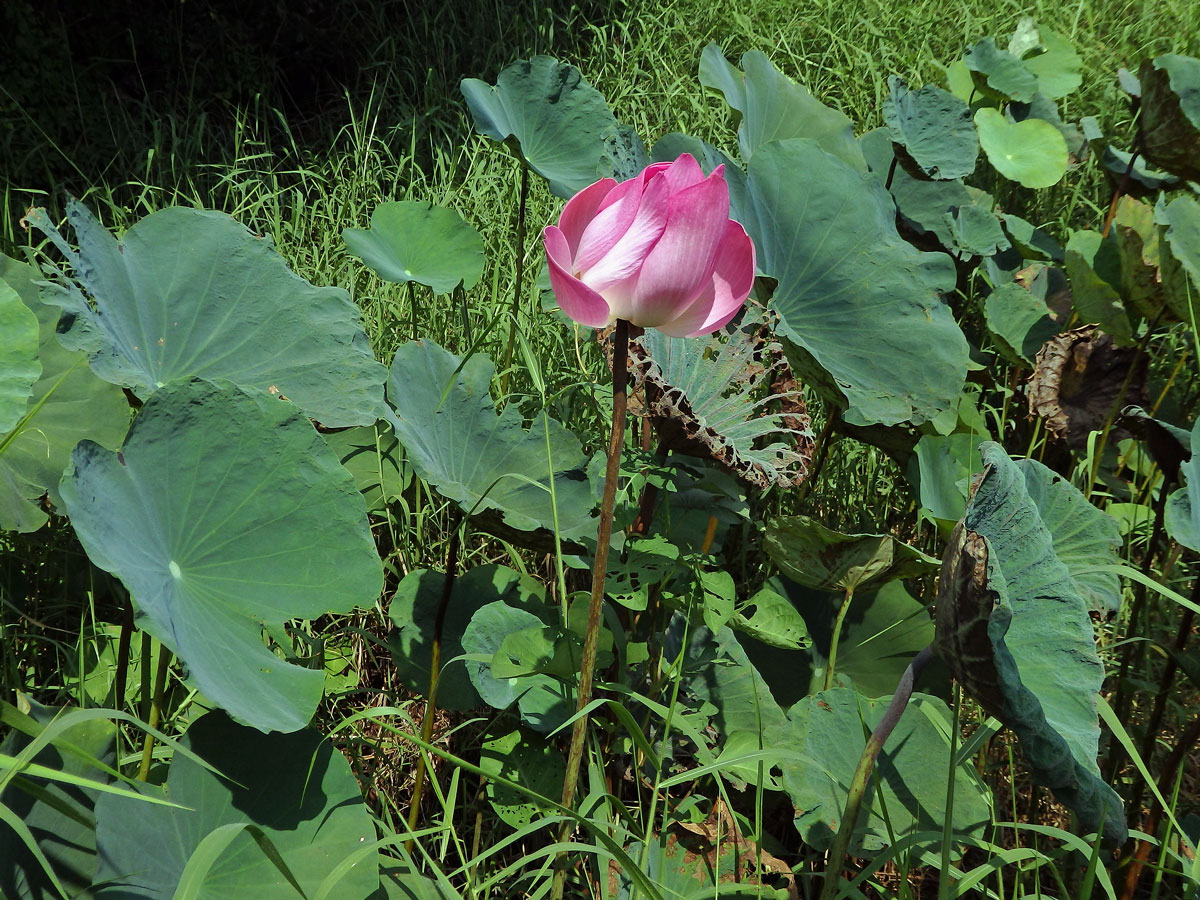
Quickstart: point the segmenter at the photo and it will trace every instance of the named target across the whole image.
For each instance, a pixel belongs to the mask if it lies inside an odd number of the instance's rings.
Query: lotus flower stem
[[[160,722],[167,677],[172,657],[171,651],[164,645],[159,644],[159,657],[155,677],[152,703],[147,721],[150,729],[157,729]],[[145,736],[141,761],[138,776],[138,780],[147,781],[152,762],[155,739],[151,732],[147,731]]]
[[[868,740],[850,785],[846,805],[838,832],[831,847],[820,900],[834,900],[837,894],[839,876],[844,866],[850,842],[856,828],[862,801],[877,759],[886,741],[898,723],[911,697],[915,680],[934,655],[933,646],[928,646],[917,654],[906,669],[887,709]]]
[[[836,617],[831,637],[824,684],[824,690],[830,690],[833,686],[836,664],[837,651],[844,620],[852,602],[854,594],[853,587],[845,589],[844,598]]]
[[[517,321],[522,293],[522,289],[525,249],[526,213],[529,179],[529,166],[522,161],[521,165],[522,171],[515,227],[515,236],[517,248],[515,263],[515,273],[511,316],[507,347],[504,360],[501,390],[501,394],[507,395],[507,390],[515,340]]]
[[[613,517],[626,419],[627,401],[629,322],[618,318],[614,332],[613,375],[613,414],[608,453],[605,483],[601,505],[587,627],[585,635],[577,697],[576,714],[584,710],[590,702],[603,603],[608,551],[611,538]],[[582,714],[574,721],[563,788],[562,806],[572,809],[588,727],[588,715]],[[561,900],[565,881],[565,853],[560,853],[557,862],[551,900]],[[566,820],[558,839],[565,843],[574,827],[573,821]]]

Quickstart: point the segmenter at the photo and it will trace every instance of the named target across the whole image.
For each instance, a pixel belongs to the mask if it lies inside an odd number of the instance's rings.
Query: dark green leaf
[[[1014,282],[998,286],[985,300],[985,321],[996,343],[997,348],[1009,361],[1031,367],[1038,351],[1046,341],[1057,333],[1058,329],[1050,317],[1050,311],[1046,304],[1027,289]],[[952,517],[957,519],[961,513]]]
[[[1038,88],[1038,80],[1018,57],[997,47],[993,38],[987,37],[971,46],[964,55],[964,62],[972,74],[976,87],[987,95],[1000,99],[1029,102]]]
[[[883,115],[893,142],[900,145],[929,178],[945,180],[965,177],[974,171],[979,145],[970,110],[962,100],[936,86],[928,85],[916,91],[909,90],[902,79],[892,75],[888,80],[889,95],[883,102]]]
[[[1143,62],[1139,74],[1142,96],[1139,122],[1141,133],[1140,149],[1148,161],[1174,175],[1193,181],[1200,181],[1200,59],[1176,54],[1165,54]]]

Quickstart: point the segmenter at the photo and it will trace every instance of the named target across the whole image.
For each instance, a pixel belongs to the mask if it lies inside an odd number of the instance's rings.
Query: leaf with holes
[[[238,719],[262,730],[294,731],[309,722],[322,693],[322,672],[286,663],[263,643],[263,630],[293,620],[374,605],[382,585],[382,567],[369,529],[364,502],[350,477],[301,411],[289,402],[229,385],[197,380],[173,383],[155,392],[141,410],[119,454],[86,440],[73,453],[73,468],[59,488],[73,526],[92,562],[123,580],[138,611],[138,624],[183,659],[198,690]]]

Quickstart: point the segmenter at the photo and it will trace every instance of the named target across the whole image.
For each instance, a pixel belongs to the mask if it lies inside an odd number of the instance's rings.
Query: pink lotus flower
[[[755,273],[755,250],[743,226],[729,218],[729,190],[720,165],[706,178],[696,160],[686,153],[672,163],[653,163],[637,176],[620,184],[608,177],[584,189],[567,202],[558,223],[543,230],[551,284],[561,308],[572,320],[591,327],[604,327],[618,318],[677,337],[704,335],[721,328],[735,316],[749,294]]]

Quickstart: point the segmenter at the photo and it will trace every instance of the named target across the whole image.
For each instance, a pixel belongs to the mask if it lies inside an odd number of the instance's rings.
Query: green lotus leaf
[[[1067,243],[1064,261],[1071,288],[1072,305],[1083,322],[1098,324],[1103,331],[1111,335],[1119,344],[1128,345],[1133,342],[1133,326],[1118,291],[1097,272],[1095,266],[1101,264],[1102,238],[1098,232],[1082,230],[1073,232]]]
[[[936,519],[953,525],[964,514],[971,479],[981,469],[977,449],[985,439],[976,434],[959,432],[948,435],[923,435],[917,444],[914,456],[909,463],[908,474],[917,491],[921,507]]]
[[[640,841],[634,841],[627,849],[629,856],[640,864],[663,898],[674,900],[789,900],[798,896],[794,887],[777,887],[779,874],[762,864],[767,856],[756,843],[723,831],[714,835],[708,828],[701,834],[694,824],[689,828],[681,823],[675,823],[668,829],[650,836],[649,846]],[[615,896],[616,900],[630,900],[643,894],[635,892],[629,874],[622,869],[619,876],[619,888]]]
[[[72,200],[66,212],[80,246],[75,252],[41,210],[30,213],[30,221],[48,236],[70,263],[79,286],[65,278],[43,298],[63,308],[66,326],[60,336],[67,349],[86,351],[95,374],[146,399],[166,384],[194,377],[222,380],[289,398],[309,415],[330,428],[372,423],[383,414],[384,368],[375,361],[360,322],[360,314],[344,289],[315,287],[292,273],[267,239],[256,236],[226,214],[174,206],[145,216],[117,241],[84,206]]]
[[[803,618],[787,597],[768,585],[756,592],[743,604],[738,605],[733,616],[729,621],[729,626],[735,631],[749,635],[772,647],[788,650],[806,649],[813,643]]]
[[[822,378],[839,403],[846,404],[845,420],[853,425],[921,423],[956,404],[966,373],[968,344],[940,295],[956,284],[955,266],[945,254],[922,253],[900,238],[895,225],[895,205],[874,175],[858,173],[810,140],[775,141],[758,150],[750,164],[746,226],[757,246],[761,271],[779,280],[771,303],[781,319],[777,330],[800,352],[788,352],[800,376]],[[923,364],[915,371],[910,362],[919,356]]]
[[[1193,181],[1200,181],[1200,59],[1176,54],[1165,54],[1143,62],[1138,75],[1142,90],[1139,122],[1141,134],[1140,149],[1149,162],[1173,175]]]
[[[1004,100],[1014,100],[1020,102],[1029,102],[1038,88],[1038,79],[1016,55],[997,47],[993,38],[987,37],[968,48],[963,58],[965,64],[970,71],[976,88],[985,95]]]
[[[856,592],[843,620],[836,660],[835,686],[852,686],[868,695],[880,695],[894,689],[914,656],[933,641],[934,627],[928,609],[909,594],[900,581],[884,583],[877,591]],[[779,591],[795,609],[802,609],[812,644],[799,653],[742,640],[749,658],[767,682],[777,703],[786,708],[823,689],[836,619],[845,595],[814,590],[777,575],[767,585]]]
[[[978,139],[968,106],[952,94],[931,84],[915,91],[909,90],[902,79],[892,75],[888,80],[889,94],[883,104],[883,116],[893,142],[903,147],[906,153],[928,178],[943,180],[962,178],[972,173],[979,150]]]
[[[1045,302],[1017,283],[1011,282],[999,286],[988,295],[984,303],[985,322],[1002,356],[1012,362],[1032,367],[1035,356],[1045,342],[1059,331],[1050,317],[1050,311]],[[957,519],[961,515],[961,511],[951,518]]]
[[[38,359],[39,334],[38,319],[14,288],[5,281],[0,281],[0,332],[6,338],[0,346],[0,433],[11,431],[27,411],[34,385],[41,374],[41,365]]]
[[[824,591],[839,590],[849,592],[876,589],[887,581],[921,576],[935,570],[939,561],[887,534],[845,534],[829,529],[807,516],[790,516],[773,519],[766,527],[765,546],[772,559],[786,576],[802,585]]]
[[[464,361],[430,341],[414,341],[400,346],[391,365],[388,398],[395,411],[393,426],[417,474],[469,513],[496,513],[484,526],[514,540],[525,541],[540,537],[541,543],[553,546],[548,537],[556,530],[563,540],[572,541],[594,536],[596,525],[590,514],[596,503],[586,472],[587,461],[574,434],[546,415],[538,415],[527,430],[520,411],[511,403],[498,416],[488,389],[495,369],[488,357],[476,354]]]
[[[1180,466],[1187,484],[1169,496],[1166,507],[1164,524],[1169,535],[1181,544],[1200,553],[1200,454],[1193,451],[1187,461]],[[1200,419],[1198,419],[1190,435],[1190,448],[1200,447]]]
[[[1066,141],[1055,126],[1041,119],[1033,118],[1011,123],[997,110],[983,107],[975,113],[980,143],[992,166],[1003,176],[1031,188],[1045,188],[1056,184],[1066,172],[1069,161]]]
[[[1115,255],[1120,293],[1130,309],[1143,318],[1162,322],[1182,318],[1185,322],[1190,318],[1187,276],[1173,251],[1175,243],[1168,241],[1164,243],[1162,226],[1155,221],[1155,210],[1147,203],[1124,195],[1119,200],[1109,236],[1100,250]],[[1186,203],[1167,212],[1166,207],[1160,211],[1164,217],[1173,218],[1175,213],[1186,211]],[[1186,229],[1167,229],[1176,241]]]
[[[633,341],[635,382],[645,390],[646,409],[666,449],[676,449],[710,457],[744,481],[763,489],[795,486],[807,478],[813,440],[811,428],[794,426],[800,423],[793,417],[800,391],[763,390],[763,385],[772,385],[784,365],[784,356],[778,342],[762,339],[758,323],[735,331],[724,340],[718,335],[701,338],[671,338],[652,328]],[[775,404],[783,404],[780,412],[772,411]]]
[[[360,426],[323,435],[327,444],[334,450],[342,464],[352,475],[359,490],[364,495],[369,513],[380,512],[398,499],[412,481],[412,470],[390,425],[379,423],[375,425]]]
[[[915,692],[879,755],[851,844],[851,852],[859,856],[873,853],[917,830],[941,831],[946,819],[947,775],[953,768],[955,785],[951,826],[957,835],[980,835],[991,819],[987,789],[968,762],[951,767],[951,719],[946,705],[936,698]],[[836,688],[809,696],[789,709],[786,737],[789,746],[812,761],[784,768],[783,785],[796,809],[795,823],[805,842],[819,849],[827,849],[839,828],[853,775],[866,744],[864,728],[876,728],[891,698],[869,699],[847,688]]]
[[[986,257],[1007,249],[1011,246],[999,219],[995,213],[979,205],[971,203],[959,207],[951,213],[947,213],[954,246],[959,252],[959,257],[977,256]]]
[[[566,768],[565,760],[558,750],[540,738],[517,729],[503,734],[488,737],[480,747],[480,767],[489,775],[506,778],[546,797],[560,796]],[[488,780],[486,789],[489,802],[497,816],[511,827],[519,829],[528,825],[537,818],[558,812],[554,807],[541,804],[513,788]]]
[[[144,792],[180,805],[172,808],[105,793],[96,805],[96,837],[100,861],[96,879],[106,883],[96,894],[98,900],[172,900],[187,865],[209,845],[233,834],[231,841],[211,863],[197,892],[188,895],[204,900],[252,897],[261,900],[291,900],[300,894],[312,896],[339,863],[376,840],[375,827],[349,763],[322,734],[307,729],[290,734],[264,734],[235,723],[218,710],[193,722],[181,743],[222,774],[222,778],[184,754],[175,754],[164,789],[146,786]],[[380,887],[378,857],[372,853],[347,871],[330,895],[349,900],[366,900]]]
[[[504,600],[519,608],[535,607],[542,602],[543,593],[536,581],[504,566],[486,565],[474,568],[456,578],[449,605],[444,617],[440,657],[441,663],[437,698],[439,707],[454,710],[466,710],[480,706],[484,701],[473,687],[469,666],[454,660],[464,653],[463,634],[475,613],[483,606]],[[412,691],[425,696],[429,688],[435,625],[444,587],[445,574],[418,568],[402,579],[388,608],[394,630],[388,641],[401,682]]]
[[[500,72],[495,86],[474,78],[463,79],[460,85],[478,132],[498,142],[514,141],[519,155],[533,171],[546,178],[554,195],[567,199],[598,179],[599,164],[612,152],[611,142],[618,138],[618,125],[603,96],[572,66],[546,56],[536,56],[528,60],[518,60]]]
[[[1003,214],[1004,229],[1013,245],[1026,260],[1061,261],[1065,250],[1049,232],[1016,215]]]
[[[915,178],[902,166],[893,164],[896,152],[888,129],[880,128],[864,133],[858,140],[871,171],[884,186],[891,177],[889,191],[905,225],[919,235],[932,234],[942,247],[949,249],[956,246],[952,223],[946,216],[962,207],[973,203],[971,194],[960,180],[934,181]]]
[[[420,874],[409,863],[381,856],[380,875],[381,886],[379,890],[370,900],[462,900],[462,896],[454,889],[445,876],[439,873],[440,880]]]
[[[1023,56],[1022,61],[1026,70],[1036,76],[1038,92],[1051,99],[1057,100],[1075,91],[1082,83],[1082,60],[1072,44],[1056,32],[1040,25],[1037,30],[1041,52]]]
[[[448,293],[460,285],[467,289],[477,284],[483,272],[484,249],[482,236],[454,210],[416,201],[392,201],[379,204],[372,213],[370,229],[344,228],[343,237],[351,253],[363,261],[382,279],[393,282],[417,282],[428,286],[436,293]]]
[[[118,454],[87,440],[73,452],[74,470],[64,477],[59,489],[75,530],[93,563],[123,580],[137,608],[139,625],[181,657],[199,691],[236,718],[262,730],[294,731],[309,722],[322,693],[322,672],[285,663],[263,643],[263,630],[294,618],[308,618],[374,604],[382,585],[382,569],[368,525],[363,499],[336,457],[295,405],[263,393],[251,394],[235,386],[196,380],[168,384],[149,397]]]
[[[1161,276],[1171,289],[1167,293],[1167,301],[1173,314],[1183,321],[1195,325],[1200,318],[1200,203],[1190,196],[1182,195],[1167,203],[1161,198],[1155,212],[1155,222],[1166,228],[1161,232],[1160,251],[1164,241],[1169,250],[1169,257],[1162,260]],[[1178,273],[1180,269],[1189,276],[1190,286],[1182,283]]]
[[[762,147],[770,142],[799,138],[809,139],[859,173],[866,172],[865,162],[855,140],[853,125],[848,117],[816,100],[806,89],[780,72],[763,52],[753,50],[742,55],[740,71],[727,61],[717,44],[709,43],[702,53],[699,77],[703,86],[720,90],[729,106],[741,115],[738,134],[740,155],[747,163]]]
[[[1047,517],[1056,520],[1054,506],[1063,502],[1063,489],[1045,490],[1057,475],[1027,474],[1034,463],[1014,464],[998,444],[986,443],[980,448],[985,466],[963,520],[955,530],[944,559],[939,591],[936,647],[961,684],[985,709],[1015,731],[1035,778],[1078,815],[1085,830],[1103,829],[1106,841],[1120,844],[1127,836],[1120,798],[1101,778],[1095,761],[1100,733],[1095,698],[1104,678],[1086,601],[1066,562],[1058,557],[1056,543],[1027,485],[1049,505]],[[1110,562],[1108,553],[1095,558],[1100,565]]]
[[[89,823],[99,792],[90,788],[23,774],[0,797],[0,801],[26,825],[57,877],[75,900],[92,900],[97,861],[95,830]],[[114,728],[109,720],[90,717],[65,726],[53,740],[34,755],[30,762],[66,775],[107,783],[110,777],[96,767],[96,762],[109,767],[115,764]],[[38,860],[7,825],[0,824],[0,895],[13,900],[48,900],[59,896]],[[35,727],[49,725],[55,717],[79,714],[33,703],[27,723]],[[13,727],[0,744],[0,753],[15,757],[32,742],[30,736]]]
[[[48,494],[55,506],[61,506],[57,486],[76,443],[87,438],[111,449],[118,447],[129,425],[129,405],[121,389],[93,375],[83,354],[66,350],[58,340],[56,327],[62,310],[41,301],[39,287],[33,282],[41,276],[34,267],[0,255],[0,279],[17,293],[38,323],[38,357],[42,371],[16,425],[6,435],[0,430],[0,530],[33,531],[42,526],[48,517],[39,500]]]
[[[785,714],[774,698],[767,683],[751,662],[732,630],[725,626],[715,634],[705,627],[697,627],[691,633],[683,665],[684,686],[701,704],[711,704],[716,710],[711,721],[720,737],[721,756],[731,757],[768,748],[780,747],[787,725]],[[758,762],[731,764],[724,770],[751,783],[759,783]],[[763,786],[773,784],[771,769],[776,761],[768,760],[763,763]],[[668,658],[673,658],[679,649],[668,646]]]

